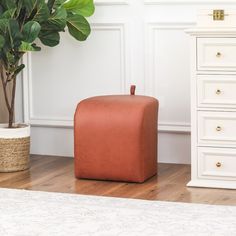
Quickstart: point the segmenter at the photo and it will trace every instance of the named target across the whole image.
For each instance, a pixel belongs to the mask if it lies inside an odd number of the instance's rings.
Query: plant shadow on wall
[[[3,91],[8,114],[8,125],[1,125],[0,129],[0,171],[12,171],[26,169],[28,165],[29,149],[29,126],[18,126],[13,122],[14,118],[16,83],[17,77],[25,66],[22,62],[23,55],[28,52],[40,51],[41,49],[35,42],[36,38],[40,40],[42,44],[51,47],[58,45],[60,41],[60,32],[64,32],[67,26],[70,34],[78,41],[85,41],[91,32],[90,26],[86,18],[92,15],[95,9],[93,0],[0,0],[0,74]],[[13,159],[20,158],[19,153],[28,158],[21,167],[16,167],[12,161],[9,168],[1,167],[2,159],[4,159],[4,163],[9,162],[15,154]],[[11,149],[10,147],[16,145],[18,148]],[[22,135],[19,135],[19,129],[22,129]],[[3,152],[4,149],[8,151]]]

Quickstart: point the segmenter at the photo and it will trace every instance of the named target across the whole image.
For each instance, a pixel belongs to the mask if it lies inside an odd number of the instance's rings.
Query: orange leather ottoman
[[[155,98],[144,96],[138,96],[134,95],[135,87],[131,87],[131,95],[103,96],[94,97],[86,99],[78,104],[74,119],[75,157],[75,177],[80,178],[121,181],[136,182],[143,182],[157,173],[157,130],[158,102]]]

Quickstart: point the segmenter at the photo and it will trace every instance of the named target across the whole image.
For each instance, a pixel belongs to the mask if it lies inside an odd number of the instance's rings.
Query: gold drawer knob
[[[217,95],[220,95],[221,94],[221,90],[219,89],[217,89],[216,92]]]
[[[222,54],[219,52],[217,52],[216,57],[219,57],[217,58],[221,57]]]
[[[219,162],[217,162],[216,165],[217,168],[220,168],[222,164]]]
[[[217,130],[218,132],[222,130],[223,129],[219,126],[217,126],[216,128],[216,132]]]

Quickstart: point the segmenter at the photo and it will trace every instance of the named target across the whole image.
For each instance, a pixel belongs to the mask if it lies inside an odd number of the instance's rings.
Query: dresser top
[[[204,28],[196,27],[195,28],[187,29],[185,31],[186,33],[191,35],[194,36],[219,36],[236,37],[236,27],[232,27],[228,28],[224,27],[213,27],[209,28],[205,27]]]

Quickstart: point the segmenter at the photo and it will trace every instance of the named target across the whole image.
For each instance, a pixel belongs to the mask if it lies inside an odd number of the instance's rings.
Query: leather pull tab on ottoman
[[[143,182],[157,173],[157,130],[158,102],[155,98],[144,96],[135,95],[135,86],[131,86],[130,94],[136,96],[124,95],[102,96],[89,98],[84,100],[78,104],[74,119],[74,126],[75,176],[79,178],[120,181],[135,182]]]
[[[135,95],[136,86],[135,85],[131,85],[130,90],[130,95]]]

